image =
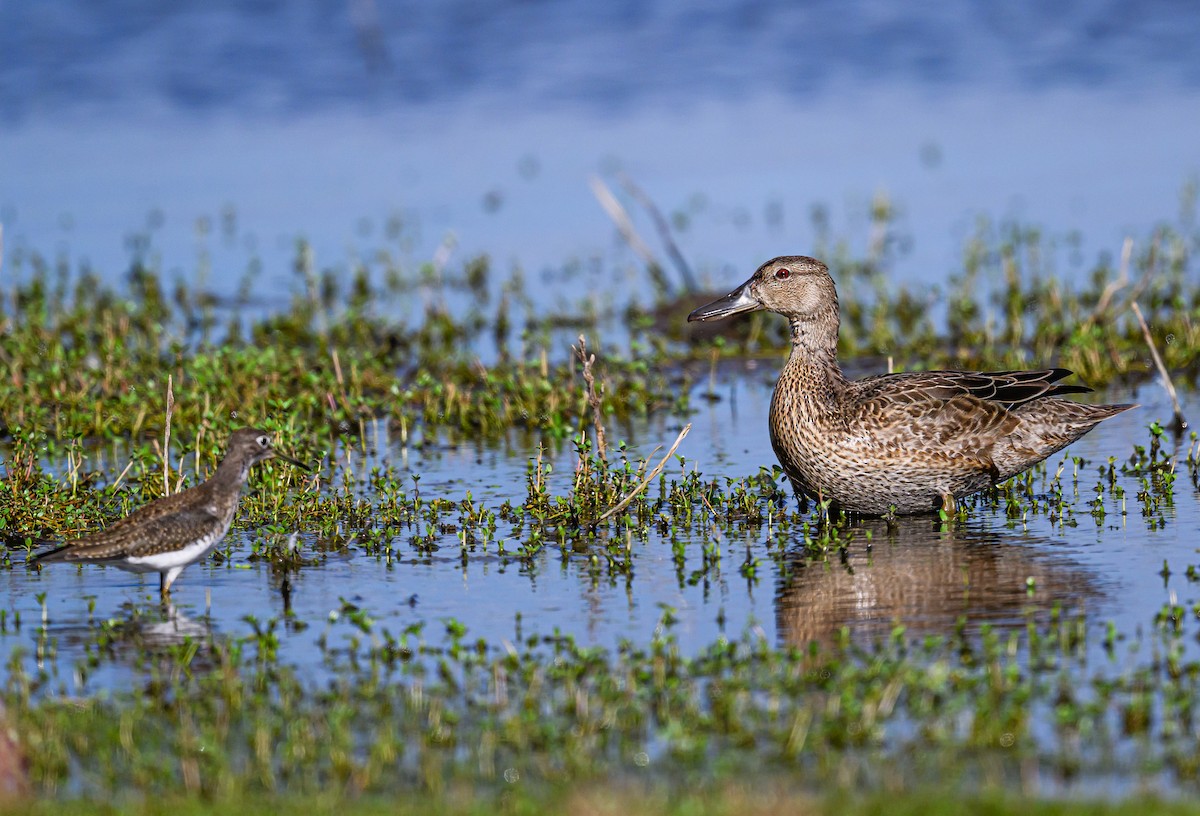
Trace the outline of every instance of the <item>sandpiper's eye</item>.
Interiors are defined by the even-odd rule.
[[[790,269],[786,267],[782,267],[776,271],[774,275],[777,280],[784,280],[790,277],[791,273]]]
[[[261,447],[266,448],[270,446],[270,440],[268,436],[263,435],[257,438],[258,443]]]

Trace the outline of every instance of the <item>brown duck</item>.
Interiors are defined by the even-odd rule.
[[[1136,405],[1087,405],[1064,399],[1060,395],[1091,391],[1087,386],[1058,383],[1073,372],[1064,369],[990,372],[933,371],[882,375],[851,381],[843,375],[837,359],[839,312],[836,288],[824,262],[805,256],[783,256],[764,263],[746,283],[729,294],[689,314],[689,321],[721,318],[763,308],[790,319],[793,349],[774,389],[768,425],[774,451],[798,494],[849,512],[877,515],[922,513],[954,508],[956,499],[984,490],[1029,468],[1084,435],[1102,421]]]

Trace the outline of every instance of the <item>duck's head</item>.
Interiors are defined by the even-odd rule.
[[[825,318],[832,311],[836,323],[838,301],[835,286],[824,262],[805,256],[781,256],[764,263],[744,284],[723,297],[693,311],[688,317],[688,321],[701,321],[723,318],[739,313],[763,309],[786,315],[793,323]]]

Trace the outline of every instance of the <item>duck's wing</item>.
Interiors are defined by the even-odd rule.
[[[76,563],[99,563],[132,557],[148,556],[175,549],[199,539],[219,536],[224,529],[223,520],[207,508],[188,508],[167,515],[142,519],[138,525],[115,524],[105,530],[40,554],[31,559],[33,563],[71,562]]]
[[[943,387],[964,392],[983,400],[999,403],[1007,409],[1046,397],[1091,392],[1091,387],[1078,384],[1063,384],[1059,381],[1074,374],[1071,370],[1060,368],[1030,371],[969,372],[943,371],[927,372],[943,381]]]
[[[1047,397],[1090,392],[1092,388],[1082,385],[1063,384],[1058,381],[1074,373],[1066,369],[1057,368],[1033,371],[964,372],[941,370],[881,375],[854,382],[854,400],[861,404],[886,409],[889,405],[904,409],[903,414],[914,408],[937,412],[940,406],[964,396],[1009,409]]]
[[[1064,385],[1057,382],[1072,373],[1064,368],[1038,371],[964,372],[958,371],[932,371],[883,375],[853,382],[850,400],[850,422],[857,430],[907,453],[965,457],[977,460],[981,468],[990,467],[993,446],[997,440],[1012,433],[1021,424],[1021,418],[1011,409],[1046,397],[1090,391],[1086,386]]]

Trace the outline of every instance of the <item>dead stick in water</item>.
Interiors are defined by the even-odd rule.
[[[582,374],[586,384],[586,397],[592,410],[596,441],[596,451],[601,461],[606,462],[606,436],[603,421],[602,403],[596,388],[595,378],[592,369],[596,357],[594,353],[588,356],[585,335],[580,334],[578,347],[572,347],[581,363],[583,368]]]
[[[1180,433],[1188,427],[1188,423],[1184,417],[1173,382],[1158,351],[1146,321],[1138,303],[1134,301],[1130,304],[1137,318],[1144,336],[1148,345],[1154,362],[1164,386],[1172,401],[1174,412],[1174,433]]]
[[[651,217],[668,254],[678,269],[688,293],[695,293],[698,289],[689,265],[675,242],[669,223],[652,199],[624,172],[619,172],[617,178],[625,188],[647,211]]]
[[[174,406],[173,375],[168,373],[168,379],[166,395],[166,405],[164,438],[162,455],[163,461],[164,496],[171,494],[170,480],[171,472],[169,448],[170,447],[172,415]]]
[[[624,498],[616,505],[608,510],[600,517],[599,521],[604,521],[621,511],[630,504],[663,469],[690,430],[690,423],[683,427],[667,454],[653,470]]]
[[[588,180],[594,196],[616,226],[622,237],[636,254],[641,258],[654,283],[662,294],[670,295],[672,288],[654,254],[637,232],[627,212],[606,184],[597,176],[592,176]]]

